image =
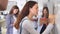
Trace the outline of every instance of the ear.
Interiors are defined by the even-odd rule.
[[[31,11],[31,8],[29,8],[29,11]]]
[[[29,8],[29,11],[32,11],[32,8]]]
[[[32,8],[29,8],[30,11]]]

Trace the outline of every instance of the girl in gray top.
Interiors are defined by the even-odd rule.
[[[23,8],[17,19],[16,23],[15,24],[16,29],[19,29],[20,27],[20,34],[39,34],[41,33],[37,32],[33,26],[35,26],[33,24],[34,22],[32,20],[33,16],[37,16],[38,12],[38,3],[34,1],[28,1]],[[20,24],[20,25],[19,26],[19,24]],[[43,32],[43,34],[44,34],[44,33]]]

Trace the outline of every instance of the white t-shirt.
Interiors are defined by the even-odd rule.
[[[43,26],[44,25],[39,26],[41,25],[38,25],[37,31],[40,32]]]
[[[13,34],[19,34],[19,29],[17,30],[14,26],[13,28]],[[13,15],[14,21],[15,24],[16,19],[15,15],[14,17]]]

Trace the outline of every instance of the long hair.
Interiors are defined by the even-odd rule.
[[[15,16],[18,16],[19,12],[19,9],[17,5],[16,5],[11,8],[13,9],[11,9],[9,14],[13,14],[14,9],[18,9],[17,14],[16,12]]]
[[[48,7],[43,7],[42,16],[43,18],[44,16],[44,12],[43,14],[44,10],[45,8],[47,12],[46,17],[47,18],[49,18],[49,12]]]
[[[47,12],[46,17],[48,19],[49,19],[49,12],[48,7],[43,7],[42,16],[43,18],[44,16],[44,12],[43,14],[44,10],[45,8]],[[45,23],[46,27],[47,26],[49,22],[49,20],[46,25]]]
[[[28,1],[23,8],[20,14],[18,15],[17,20],[15,24],[16,29],[20,28],[19,27],[19,25],[21,21],[24,17],[29,15],[29,9],[31,8],[36,4],[38,3],[34,1]]]

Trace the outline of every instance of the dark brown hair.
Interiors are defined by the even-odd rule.
[[[43,18],[44,16],[44,12],[43,14],[44,10],[45,8],[47,12],[46,17],[47,18],[49,18],[49,12],[48,7],[43,7],[42,16]]]
[[[43,14],[44,10],[45,8],[47,12],[46,17],[48,19],[49,19],[49,12],[48,7],[43,7],[42,16],[43,18],[44,16],[44,12]],[[49,22],[49,20],[46,25],[45,23],[46,27],[47,26]]]
[[[18,9],[18,11],[15,15],[16,17],[19,13],[19,9],[17,5],[16,5],[11,8],[13,9],[11,9],[9,14],[13,14],[13,10],[16,9]]]
[[[29,9],[31,8],[36,4],[38,3],[34,1],[28,1],[23,8],[21,12],[18,16],[17,20],[15,24],[16,29],[20,28],[19,27],[19,25],[21,21],[24,17],[29,15]]]

